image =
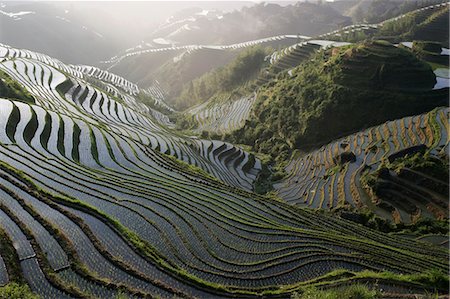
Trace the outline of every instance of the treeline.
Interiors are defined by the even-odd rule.
[[[175,106],[179,111],[206,101],[215,96],[218,97],[224,93],[228,94],[239,93],[248,82],[255,78],[265,63],[264,58],[270,53],[269,49],[259,46],[246,49],[242,52],[230,63],[225,66],[209,72],[196,79],[185,84],[180,96],[175,101]]]

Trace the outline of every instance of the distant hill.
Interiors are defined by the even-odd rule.
[[[368,39],[380,39],[387,40],[394,43],[416,40],[433,41],[442,43],[445,47],[449,48],[449,2],[445,2],[427,6],[422,6],[428,2],[423,2],[418,8],[382,21],[383,22],[365,23],[360,23],[342,28],[338,30],[319,36],[321,38],[329,39],[337,41],[354,42],[359,42]],[[437,0],[432,2],[442,2]]]
[[[300,34],[303,36],[316,35],[334,30],[346,25],[351,25],[350,17],[343,16],[330,5],[299,2],[283,6],[271,3],[263,3],[244,8],[227,13],[221,13],[220,11],[192,9],[182,11],[162,24],[140,44],[126,52],[122,52],[109,60],[104,61],[101,66],[130,80],[144,87],[150,87],[154,80],[158,80],[169,93],[169,97],[178,96],[181,86],[211,70],[224,65],[229,62],[245,47],[252,45],[239,45],[252,41],[275,36],[295,36]],[[295,38],[286,39],[281,38],[263,42],[263,46],[270,46],[274,49],[289,46],[299,41]],[[181,81],[172,86],[173,78],[167,77],[168,71],[181,71]],[[213,49],[220,46],[227,46],[226,51],[218,51]],[[194,69],[190,70],[188,65],[195,65]],[[201,61],[200,65],[191,63],[196,61]],[[195,44],[204,48],[195,49]],[[178,46],[177,50],[166,49]],[[191,48],[181,49],[184,45]]]
[[[351,17],[354,23],[366,22],[367,23],[378,23],[419,8],[439,3],[446,2],[445,0],[370,0],[344,0],[342,1],[336,1],[331,3],[332,7],[344,15]]]
[[[101,2],[87,1],[77,3],[66,1],[44,2],[29,2],[9,1],[0,4],[0,43],[11,45],[18,48],[28,49],[47,54],[62,60],[67,63],[97,65],[99,61],[105,60],[138,44],[150,34],[166,19],[176,12],[199,4],[195,2],[137,2],[132,5],[124,2],[112,2],[107,5]],[[219,2],[213,1],[200,4],[205,9],[216,9],[226,11],[240,8],[248,3],[241,1]]]
[[[203,11],[204,15],[199,12],[188,17],[173,22],[172,26],[165,26],[166,29],[157,31],[149,37],[152,40],[158,38],[169,40],[176,44],[222,44],[235,43],[270,36],[282,34],[295,34],[300,33],[304,35],[315,35],[327,32],[352,23],[349,17],[343,16],[329,5],[319,5],[311,3],[297,2],[299,3],[283,6],[271,3],[262,3],[249,7],[244,7],[239,11],[218,15],[214,12]],[[209,13],[211,16],[207,17]]]
[[[71,63],[94,63],[117,52],[120,48],[117,40],[110,36],[106,35],[103,31],[99,32],[94,28],[90,27],[86,22],[78,21],[73,13],[50,4],[40,3],[27,3],[12,5],[8,4],[4,7],[0,8],[0,22],[1,26],[0,35],[0,43],[6,44],[10,44],[18,48],[25,48],[45,53]]]

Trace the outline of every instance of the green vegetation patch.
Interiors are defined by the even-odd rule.
[[[449,220],[441,220],[429,218],[422,218],[413,223],[406,224],[404,223],[394,223],[378,216],[368,209],[354,210],[337,209],[332,212],[342,218],[365,226],[375,230],[387,233],[394,233],[413,234],[417,236],[424,236],[430,234],[448,234]]]
[[[172,114],[172,111],[171,111],[166,107],[162,105],[159,105],[153,97],[149,94],[145,92],[141,91],[137,94],[136,98],[139,100],[139,101],[147,106],[163,113],[163,114],[170,115]]]
[[[372,299],[381,298],[381,294],[375,290],[370,290],[367,286],[358,284],[351,286],[343,287],[331,290],[319,290],[315,287],[307,288],[301,293],[294,293],[290,299],[353,299]]]
[[[412,45],[412,50],[414,54],[421,59],[431,63],[438,64],[445,66],[449,66],[448,56],[444,55],[441,55],[442,50],[442,46],[440,42],[426,41],[414,41]]]
[[[4,71],[0,70],[0,97],[19,101],[31,104],[35,104],[35,99],[22,85],[12,78]]]
[[[0,227],[0,248],[1,256],[6,266],[8,272],[8,276],[11,282],[15,282],[21,284],[25,283],[21,270],[19,257],[14,247],[13,243],[4,230]],[[2,292],[0,287],[0,298],[4,298],[2,296]]]
[[[38,299],[39,297],[31,291],[28,285],[24,284],[19,284],[14,282],[6,285],[7,286],[0,287],[0,299]]]
[[[444,182],[449,182],[449,163],[448,156],[438,157],[431,154],[429,152],[425,153],[420,153],[420,152],[413,155],[400,158],[389,164],[388,168],[393,170],[399,174],[404,168],[408,168],[426,174],[430,176],[438,179]]]

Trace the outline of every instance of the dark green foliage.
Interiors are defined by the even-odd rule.
[[[270,170],[268,169],[267,165],[263,165],[262,169],[254,183],[254,192],[258,193],[259,194],[265,194],[273,190],[272,181],[272,174]]]
[[[24,132],[23,136],[26,143],[30,145],[38,126],[38,121],[36,113],[29,107],[29,108],[31,111],[31,118],[24,130]]]
[[[426,61],[443,65],[448,65],[449,63],[448,56],[444,55],[441,55],[442,50],[442,46],[440,42],[422,41],[414,41],[412,46],[412,50],[415,55],[421,59]]]
[[[435,76],[430,67],[416,58],[413,54],[406,50],[397,48],[386,42],[375,41],[339,49],[334,49],[319,53],[311,60],[294,69],[291,76],[286,73],[280,74],[277,80],[262,87],[258,94],[254,109],[255,117],[247,122],[243,128],[234,132],[230,139],[235,142],[251,145],[255,151],[270,155],[278,161],[286,160],[293,149],[300,148],[305,149],[321,145],[336,138],[388,120],[421,113],[440,105],[445,105],[448,93],[436,96],[430,91],[435,83]]]
[[[13,142],[15,142],[15,134],[17,126],[20,121],[20,112],[18,108],[14,104],[13,109],[9,117],[6,127],[6,132],[9,139]]]
[[[307,288],[301,293],[294,293],[291,298],[294,299],[371,299],[382,298],[381,294],[375,290],[371,290],[366,286],[357,284],[357,285],[341,287],[330,290],[321,290],[313,287]]]
[[[356,155],[352,152],[350,152],[346,151],[348,152],[343,152],[333,158],[333,163],[334,161],[335,165],[342,166],[349,162],[351,163],[356,161]]]
[[[395,233],[399,232],[408,233],[413,233],[419,236],[431,234],[448,234],[449,220],[440,220],[433,218],[421,218],[417,221],[409,224],[401,223],[394,223],[378,216],[371,211],[366,209],[358,210],[347,210],[344,208],[333,210],[333,212],[341,217],[341,218],[355,222],[375,230],[387,233]]]
[[[191,130],[195,129],[198,125],[197,121],[195,120],[194,116],[191,115],[186,113],[177,113],[179,114],[174,114],[171,116],[171,120],[176,124],[176,128],[180,130]],[[211,138],[210,134],[207,132],[202,132],[202,138]]]
[[[253,47],[245,50],[241,53],[230,63],[225,66],[207,73],[199,78],[192,81],[185,85],[182,92],[175,102],[175,106],[179,109],[184,109],[206,101],[214,96],[218,97],[219,95],[224,93],[233,95],[234,94],[239,95],[239,88],[241,88],[249,81],[255,78],[264,65],[264,58],[269,53],[268,50],[261,47]]]
[[[336,40],[350,42],[359,42],[369,39],[380,39],[387,40],[393,43],[398,43],[406,41],[417,40],[437,41],[448,47],[449,43],[449,15],[449,10],[448,6],[419,11],[415,11],[417,8],[429,6],[435,3],[446,2],[441,0],[419,1],[405,1],[400,5],[394,1],[390,0],[376,0],[368,9],[367,14],[362,13],[358,6],[353,9],[355,14],[354,19],[358,19],[356,23],[366,22],[375,24],[381,21],[388,20],[379,28],[368,28],[361,30],[349,30],[329,38]],[[392,18],[405,13],[404,17],[396,19]],[[382,7],[374,8],[374,6],[380,6]],[[410,14],[406,12],[413,10]]]
[[[417,233],[420,235],[435,234],[448,234],[449,220],[440,220],[428,218],[420,219],[415,223],[410,225],[398,224],[396,226],[398,231],[403,231]]]
[[[142,103],[149,107],[168,115],[172,114],[172,111],[171,111],[164,106],[160,105],[158,105],[154,98],[149,94],[145,92],[141,91],[137,94],[136,98]]]
[[[73,129],[73,140],[72,157],[74,160],[75,161],[79,162],[80,159],[79,154],[79,150],[80,138],[81,130],[79,126],[75,123]]]
[[[388,167],[398,173],[404,168],[408,168],[413,170],[418,171],[427,175],[438,179],[444,182],[449,182],[449,165],[448,156],[441,158],[436,157],[427,153],[418,153],[411,156],[407,156],[403,158],[397,159]]]
[[[440,42],[448,47],[449,45],[449,7],[447,6],[433,14],[424,21],[415,27],[414,26],[412,32],[413,36],[413,39],[422,40],[430,40]]]
[[[73,85],[73,83],[70,79],[66,79],[66,80],[59,84],[56,88],[56,89],[61,96],[64,97],[64,96],[69,90]]]
[[[10,283],[3,287],[0,287],[0,299],[38,299],[39,297],[31,291],[28,285],[21,284],[15,283]]]
[[[48,142],[50,137],[52,126],[52,121],[51,117],[49,113],[46,113],[45,118],[45,123],[43,132],[41,134],[40,139],[41,145],[44,147],[42,148],[47,148]]]
[[[405,90],[409,91],[412,89],[420,90],[433,88],[436,82],[435,77],[429,65],[417,59],[407,50],[396,47],[389,43],[384,41],[373,41],[357,46],[353,46],[346,50],[343,49],[325,62],[324,69],[325,74],[331,77],[334,82],[341,85],[361,89],[365,88],[389,90]]]
[[[422,233],[442,233],[444,234],[448,232],[448,204],[449,188],[448,184],[449,174],[448,156],[443,157],[433,156],[429,153],[418,152],[402,157],[398,157],[394,160],[385,160],[375,171],[366,170],[361,177],[361,182],[374,202],[377,202],[377,206],[382,209],[391,213],[396,213],[396,209],[401,209],[410,214],[411,220],[415,226],[409,229]],[[438,219],[436,223],[422,218],[416,219],[421,215],[417,213],[420,205],[424,206]],[[395,226],[394,229],[407,229],[407,227],[399,227]],[[398,218],[394,217],[394,222],[400,222]],[[366,220],[364,223],[374,222]],[[392,227],[387,229],[392,232]]]
[[[25,88],[3,71],[0,70],[0,98],[6,98],[15,100],[31,104],[35,104],[35,100],[33,97]]]
[[[380,30],[375,35],[375,37],[380,38],[387,39],[393,42],[398,42],[408,40],[419,40],[436,41],[445,45],[449,45],[449,15],[449,7],[447,6],[435,11],[431,9],[431,16],[427,11],[421,12],[409,13],[406,17],[384,23]]]
[[[17,253],[11,240],[3,229],[0,228],[0,250],[1,256],[6,266],[8,272],[8,276],[11,282],[24,283],[24,279],[22,275],[20,264],[19,257]],[[2,291],[0,291],[0,298],[3,298],[1,294]]]
[[[425,41],[414,41],[412,46],[412,50],[417,53],[424,52],[428,52],[438,54],[440,54],[442,50],[442,46],[439,42]]]
[[[430,286],[436,289],[448,290],[449,288],[449,278],[448,274],[443,273],[440,271],[432,269],[424,272],[418,275],[417,276],[415,280],[416,281],[424,285]]]

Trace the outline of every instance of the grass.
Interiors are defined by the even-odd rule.
[[[367,286],[358,284],[353,286],[343,287],[332,290],[320,290],[313,287],[307,288],[301,293],[294,293],[290,299],[372,299],[381,298],[381,294],[374,290],[370,290]]]
[[[0,299],[39,299],[40,297],[31,291],[28,285],[24,284],[20,284],[15,282],[13,282],[6,285],[7,286],[0,287]]]

